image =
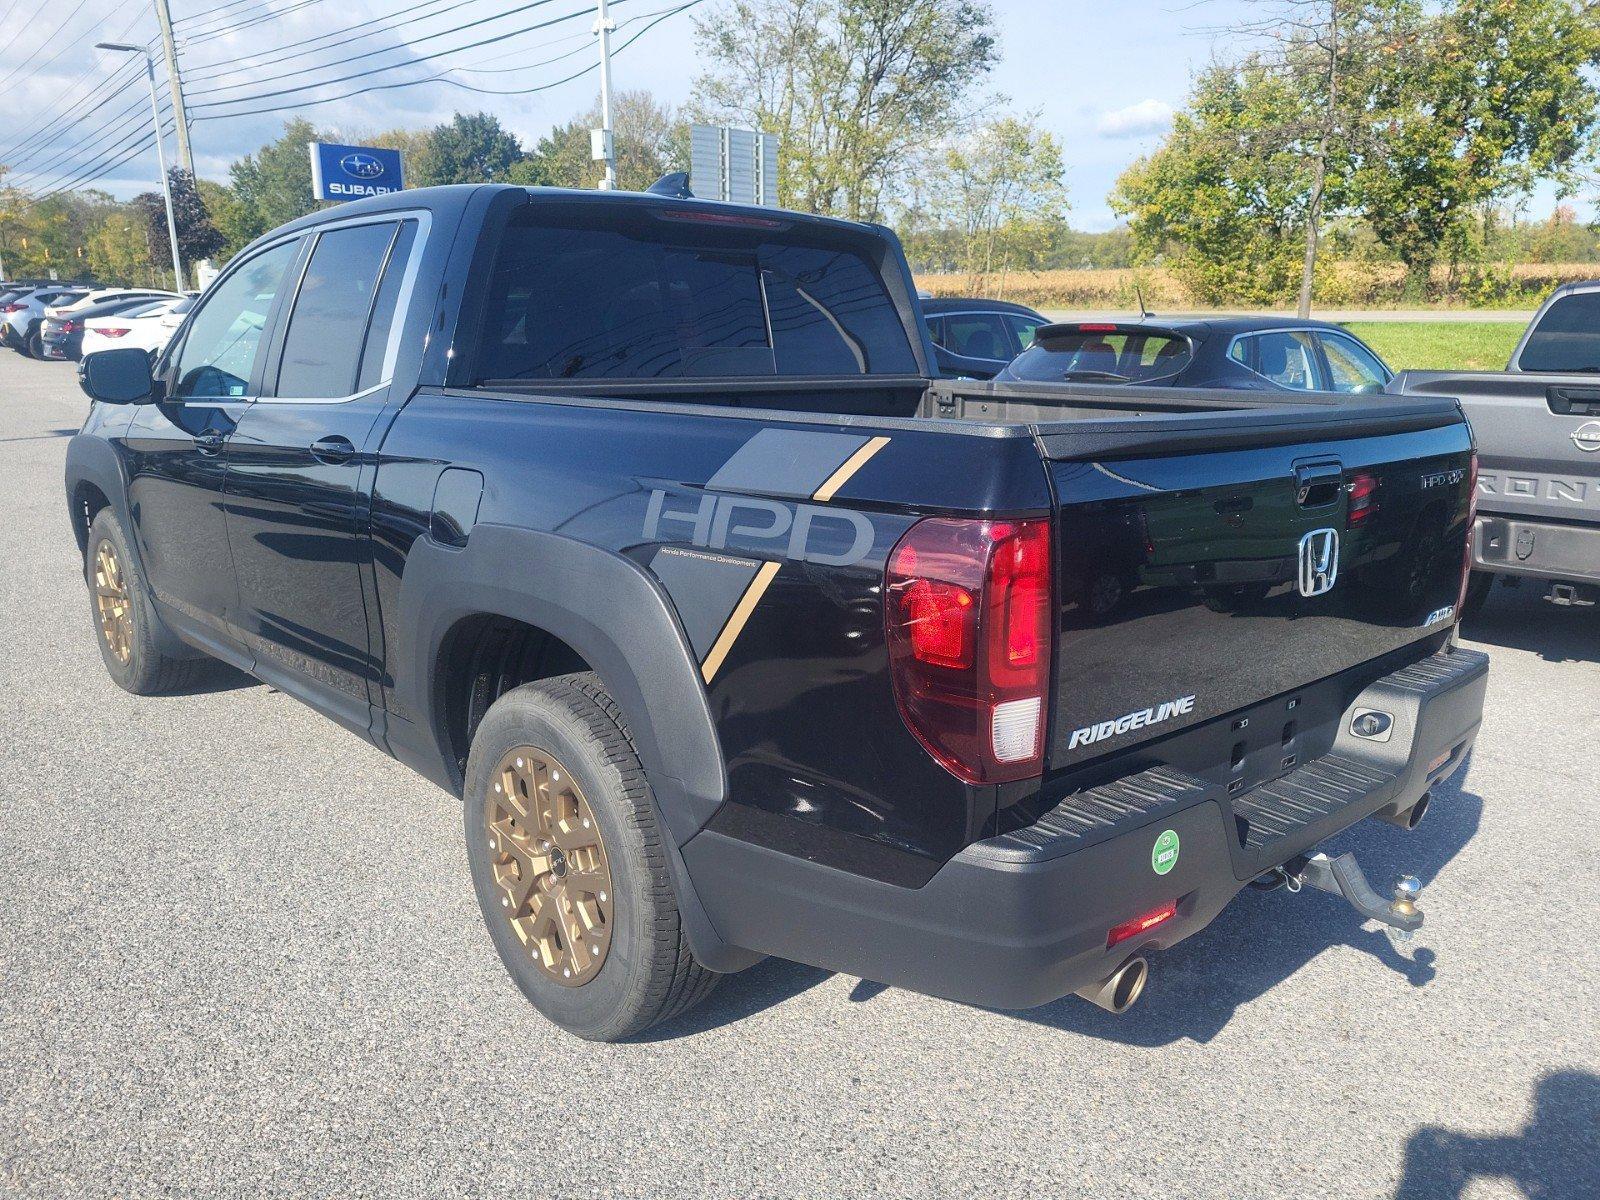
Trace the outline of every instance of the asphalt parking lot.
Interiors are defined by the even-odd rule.
[[[34,363],[0,351],[0,1185],[31,1195],[262,1194],[609,1196],[961,1196],[1595,1198],[1600,1187],[1600,612],[1550,608],[1531,588],[1497,591],[1466,635],[1494,657],[1486,723],[1468,772],[1437,794],[1430,817],[1414,834],[1370,821],[1341,839],[1379,884],[1406,870],[1422,878],[1428,922],[1410,959],[1330,896],[1246,893],[1206,931],[1155,960],[1146,1000],[1119,1019],[1074,998],[1014,1015],[969,1008],[773,960],[727,981],[706,1005],[634,1045],[592,1046],[559,1033],[523,1002],[493,955],[470,894],[456,801],[286,696],[239,676],[221,677],[200,694],[140,701],[116,689],[101,668],[60,488],[64,449],[87,409],[68,365]]]

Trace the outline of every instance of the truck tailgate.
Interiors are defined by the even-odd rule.
[[[1300,689],[1448,630],[1458,600],[1470,496],[1471,434],[1453,406],[1404,407],[1368,423],[1335,417],[1273,413],[1223,414],[1148,439],[1110,427],[1041,435],[1059,507],[1061,629],[1048,753],[1052,770],[1073,766]]]

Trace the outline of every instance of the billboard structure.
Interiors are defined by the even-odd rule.
[[[403,189],[403,172],[401,151],[392,149],[309,142],[314,197],[319,200],[343,201],[398,191]]]
[[[778,135],[731,127],[694,125],[691,130],[690,165],[690,187],[697,197],[776,207],[778,183]]]

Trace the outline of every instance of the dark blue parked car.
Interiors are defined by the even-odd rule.
[[[1031,346],[1035,330],[1049,323],[1047,317],[1023,305],[999,300],[953,297],[934,298],[923,296],[918,299],[934,348],[934,358],[940,377],[986,379],[995,377],[1016,355]]]
[[[1255,317],[1222,317],[1200,319],[1081,322],[1045,325],[1035,330],[1033,343],[995,376],[999,380],[1103,383],[1277,391],[1383,392],[1393,374],[1374,351],[1341,326],[1318,321]]]

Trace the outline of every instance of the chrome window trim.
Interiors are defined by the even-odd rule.
[[[405,220],[418,220],[418,229],[410,250],[395,308],[396,319],[391,324],[379,381],[364,389],[347,395],[327,397],[284,397],[265,395],[254,398],[256,404],[303,404],[320,405],[341,404],[366,397],[389,386],[392,382],[402,338],[405,317],[420,269],[421,254],[431,230],[431,212],[427,209],[386,211],[320,223],[307,232],[314,233],[318,242],[324,232],[368,224],[392,223],[398,228]],[[317,248],[314,242],[297,279],[284,330],[285,340],[292,321],[304,277]],[[385,263],[385,274],[392,264]],[[377,287],[383,285],[381,275]]]

